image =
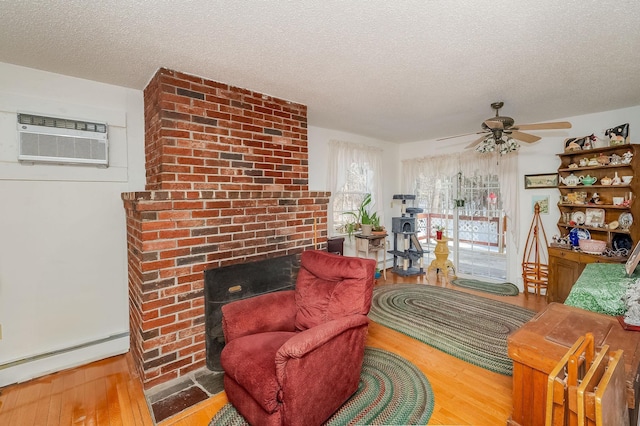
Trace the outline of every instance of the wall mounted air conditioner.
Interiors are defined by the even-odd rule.
[[[17,124],[19,135],[19,151],[18,160],[22,162],[36,163],[81,164],[108,167],[108,148],[107,123],[95,123],[62,118],[47,117],[20,113],[17,117]]]

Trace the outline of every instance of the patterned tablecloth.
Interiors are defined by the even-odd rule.
[[[636,272],[630,277],[626,276],[624,264],[602,263],[587,264],[582,273],[572,288],[569,295],[564,303],[568,305],[599,313],[614,316],[625,314],[626,308],[623,297],[628,287],[636,282],[640,277],[640,273]]]

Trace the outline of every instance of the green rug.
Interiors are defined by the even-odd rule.
[[[375,288],[371,310],[369,316],[372,320],[407,335],[444,352],[475,365],[500,374],[511,375],[514,366],[507,353],[507,336],[516,330],[533,317],[535,312],[521,307],[450,289],[426,285],[404,284],[379,286]]]
[[[455,279],[451,281],[453,285],[461,287],[493,294],[507,296],[516,296],[520,293],[518,287],[514,284],[508,282],[500,283],[494,283],[471,279]]]
[[[353,425],[357,424],[376,425],[388,425],[427,424],[433,411],[434,405],[434,398],[432,389],[427,379],[419,369],[406,360],[390,352],[375,348],[366,348],[360,383],[357,391],[326,423],[326,425]],[[244,426],[248,424],[229,402],[214,416],[208,426],[221,426],[225,425]]]

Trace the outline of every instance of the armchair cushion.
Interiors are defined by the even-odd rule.
[[[222,307],[223,316],[222,320],[223,332],[227,343],[242,336],[271,331],[295,331],[295,319],[297,308],[295,302],[294,290],[286,290],[254,296],[250,298],[238,300],[227,304]]]
[[[371,259],[364,259],[340,256],[320,251],[304,251],[302,255],[301,265],[296,282],[295,299],[297,306],[295,325],[297,330],[304,330],[346,315],[358,314],[367,315],[371,306],[373,282],[373,276],[375,272],[375,261]]]
[[[241,337],[228,343],[222,352],[221,363],[226,375],[245,389],[251,389],[251,397],[268,413],[273,413],[279,406],[278,396],[281,388],[275,373],[276,366],[274,360],[281,346],[296,333],[292,332],[267,332],[245,337]]]

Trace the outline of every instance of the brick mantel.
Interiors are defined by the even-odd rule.
[[[147,175],[146,191],[122,194],[127,216],[131,350],[146,389],[186,374],[205,365],[203,271],[208,268],[302,252],[306,249],[326,247],[327,208],[330,193],[308,191],[308,156],[305,106],[216,82],[161,68],[145,89],[145,151]]]

